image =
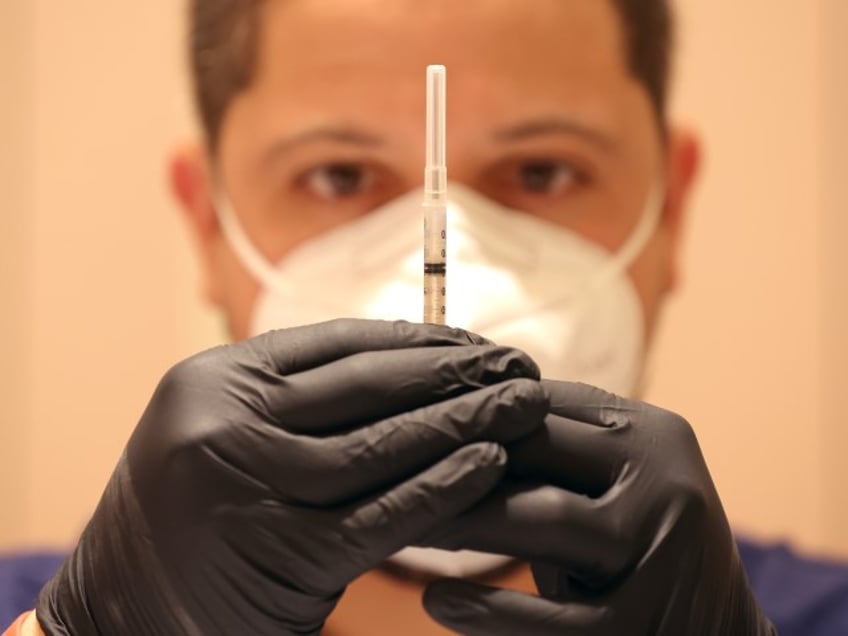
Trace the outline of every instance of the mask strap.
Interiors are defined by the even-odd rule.
[[[658,182],[651,188],[642,214],[635,228],[622,246],[613,254],[607,262],[594,276],[590,276],[587,286],[593,288],[603,284],[607,279],[624,271],[641,255],[657,228],[661,219],[665,200],[663,182]]]
[[[279,277],[275,269],[250,239],[242,226],[226,193],[222,189],[218,195],[215,209],[225,237],[241,263],[254,278],[258,282],[268,288],[272,288],[285,296],[291,296],[292,291],[289,285]]]
[[[621,269],[626,269],[639,257],[656,230],[661,219],[665,201],[662,184],[657,184],[650,191],[642,217],[629,238],[612,259],[610,266]]]

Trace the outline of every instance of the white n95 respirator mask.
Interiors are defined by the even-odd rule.
[[[585,382],[625,396],[635,392],[644,358],[644,317],[638,296],[626,270],[639,255],[655,230],[662,210],[659,189],[652,194],[637,226],[618,253],[613,254],[576,233],[523,212],[508,209],[461,185],[449,184],[446,323],[481,334],[499,344],[521,348],[537,362],[544,378]],[[314,323],[340,317],[422,321],[423,249],[421,189],[334,229],[294,249],[277,265],[270,264],[249,240],[225,197],[218,208],[223,230],[237,257],[262,286],[251,319],[251,336],[273,329]],[[486,572],[509,561],[502,556],[408,548],[392,558],[402,566],[438,575],[469,576]]]
[[[643,311],[636,291],[626,270],[639,255],[655,230],[661,211],[661,200],[653,194],[634,232],[615,255],[574,232],[522,212],[508,209],[459,184],[449,185],[448,229],[447,324],[481,334],[501,345],[513,346],[527,352],[540,366],[543,378],[582,381],[625,396],[634,393],[642,368],[644,340]],[[218,207],[223,229],[237,257],[262,286],[249,325],[252,336],[274,329],[313,323],[341,317],[422,321],[422,192],[417,190],[293,249],[277,266],[268,262],[248,239],[226,200]]]

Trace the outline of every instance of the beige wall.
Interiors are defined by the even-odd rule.
[[[30,486],[31,497],[26,516],[26,539],[32,543],[68,543],[86,520],[130,431],[161,374],[175,361],[213,341],[196,297],[197,286],[188,242],[165,188],[164,157],[171,143],[189,128],[182,71],[180,3],[169,1],[120,3],[97,0],[82,0],[71,3],[35,2],[34,149],[36,155],[32,215],[34,242],[28,264],[32,296],[30,360],[32,396],[29,446],[39,454],[30,456],[22,481]]]
[[[825,5],[821,45],[825,75],[829,80],[822,85],[823,114],[819,121],[823,182],[821,273],[823,299],[821,333],[826,353],[822,357],[822,379],[821,394],[826,443],[824,456],[825,478],[834,499],[825,506],[825,539],[828,544],[845,548],[848,544],[848,471],[846,459],[848,448],[848,420],[844,398],[848,382],[848,236],[848,123],[848,83],[845,66],[848,55],[845,33],[848,25],[848,4],[842,0],[829,0]]]
[[[122,446],[160,375],[173,361],[216,340],[216,321],[200,307],[190,245],[164,189],[163,158],[171,141],[189,130],[180,49],[180,2],[117,3],[98,0],[59,2],[0,3],[0,63],[13,67],[13,85],[25,96],[29,88],[36,107],[0,99],[4,143],[2,161],[18,171],[7,189],[18,215],[3,214],[0,247],[4,301],[12,310],[3,312],[4,351],[15,361],[11,372],[3,369],[5,399],[0,406],[0,443],[21,452],[4,470],[17,470],[15,486],[2,492],[5,510],[16,511],[0,519],[0,543],[59,544],[71,541],[92,508]],[[682,56],[676,110],[701,128],[707,142],[705,175],[692,211],[682,289],[670,308],[656,354],[650,398],[684,413],[696,427],[728,511],[737,527],[764,537],[788,537],[809,548],[828,548],[848,554],[848,506],[840,484],[848,483],[848,468],[842,458],[848,439],[836,398],[846,379],[846,258],[840,245],[846,233],[845,126],[846,98],[840,59],[848,59],[848,44],[839,36],[846,17],[842,0],[748,0],[740,4],[683,0]],[[14,16],[19,30],[4,19],[21,4],[33,12]]]
[[[4,90],[0,99],[0,190],[4,207],[0,212],[0,294],[3,300],[0,312],[0,423],[0,447],[3,451],[0,466],[0,500],[5,510],[9,511],[8,518],[0,519],[0,546],[12,544],[24,538],[28,498],[28,484],[17,476],[26,470],[29,453],[27,427],[31,419],[28,409],[28,370],[31,359],[29,319],[31,312],[30,301],[32,285],[30,267],[31,244],[32,174],[34,163],[31,153],[33,129],[31,115],[32,100],[31,81],[33,35],[31,5],[24,2],[0,2],[0,76]]]

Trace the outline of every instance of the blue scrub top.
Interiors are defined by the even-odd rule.
[[[40,590],[60,566],[66,555],[58,552],[37,553],[0,556],[0,633],[4,630],[22,613],[35,607],[35,600]]]
[[[800,557],[783,545],[764,546],[739,539],[740,555],[748,573],[752,588],[763,609],[775,625],[781,636],[848,636],[848,564]],[[57,569],[65,556],[59,553],[40,553],[0,557],[0,632],[19,615],[34,606],[38,592]]]
[[[784,545],[764,546],[738,539],[740,555],[747,571],[752,588],[767,616],[771,619],[781,636],[848,636],[848,562],[843,563],[800,557]]]

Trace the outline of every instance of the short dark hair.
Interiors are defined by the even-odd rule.
[[[625,32],[628,60],[631,72],[647,89],[660,125],[664,127],[666,119],[670,85],[672,76],[676,33],[674,15],[670,0],[611,0],[618,12]]]
[[[250,85],[256,66],[260,25],[259,10],[266,0],[190,0],[189,11],[190,39],[190,63],[195,105],[207,140],[212,150],[216,150],[222,121],[233,98]],[[625,33],[629,66],[632,73],[646,88],[651,99],[660,127],[664,129],[674,43],[674,22],[670,0],[610,0],[621,18]]]

